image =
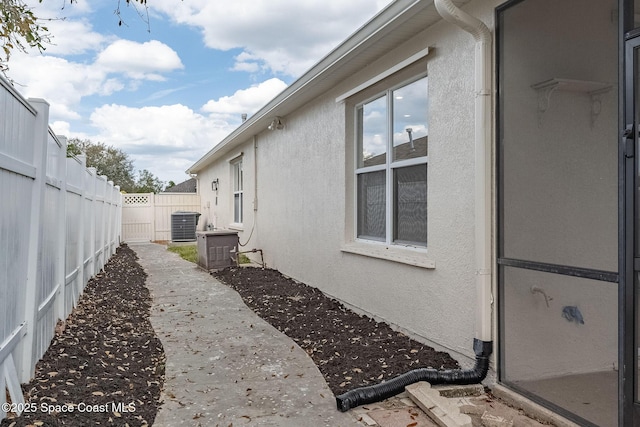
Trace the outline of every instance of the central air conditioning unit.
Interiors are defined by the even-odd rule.
[[[171,240],[174,242],[181,242],[196,241],[196,229],[199,217],[202,214],[195,212],[175,211],[171,216]]]
[[[197,237],[198,266],[207,271],[222,269],[228,267],[235,266],[238,249],[239,239],[237,231],[228,230],[218,230],[214,231],[198,232]]]

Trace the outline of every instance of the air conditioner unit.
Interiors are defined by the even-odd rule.
[[[215,231],[197,232],[197,240],[198,262],[199,267],[208,271],[220,269],[236,265],[236,258],[238,250],[239,237],[237,232],[228,230],[217,230]]]
[[[197,212],[192,212],[178,211],[171,214],[171,240],[175,242],[196,241],[196,229],[199,217],[201,214]]]

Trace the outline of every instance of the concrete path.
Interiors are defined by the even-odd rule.
[[[311,358],[290,339],[254,314],[243,302],[236,292],[218,282],[210,275],[158,244],[131,244],[148,276],[147,283],[153,298],[151,322],[164,347],[166,355],[166,378],[162,398],[164,402],[153,425],[161,427],[178,426],[271,426],[284,427],[313,426],[342,427],[363,425],[352,414],[339,412],[336,408],[335,399]]]

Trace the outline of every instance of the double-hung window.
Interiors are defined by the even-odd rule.
[[[388,90],[377,97],[356,107],[357,147],[356,183],[357,187],[357,239],[379,241],[388,244],[427,247],[427,174],[428,152],[428,87],[427,76],[402,86]]]
[[[232,163],[233,183],[233,218],[234,218],[233,222],[237,224],[243,224],[243,166],[242,157],[240,159]]]

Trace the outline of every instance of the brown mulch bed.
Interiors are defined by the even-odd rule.
[[[22,387],[29,411],[16,418],[12,414],[2,422],[1,426],[88,426],[92,425],[133,426],[152,425],[156,416],[164,374],[164,351],[149,321],[150,295],[145,285],[146,274],[137,262],[135,253],[123,244],[106,265],[104,271],[89,281],[77,306],[67,320],[63,328],[59,327],[50,347],[36,367],[35,379]]]
[[[458,363],[446,353],[437,351],[394,330],[388,325],[355,313],[317,289],[291,279],[274,270],[247,267],[225,269],[215,273],[216,277],[239,293],[247,305],[262,318],[291,338],[312,357],[334,394],[338,395],[357,387],[376,384],[416,368],[427,367],[449,369],[459,368]]]

